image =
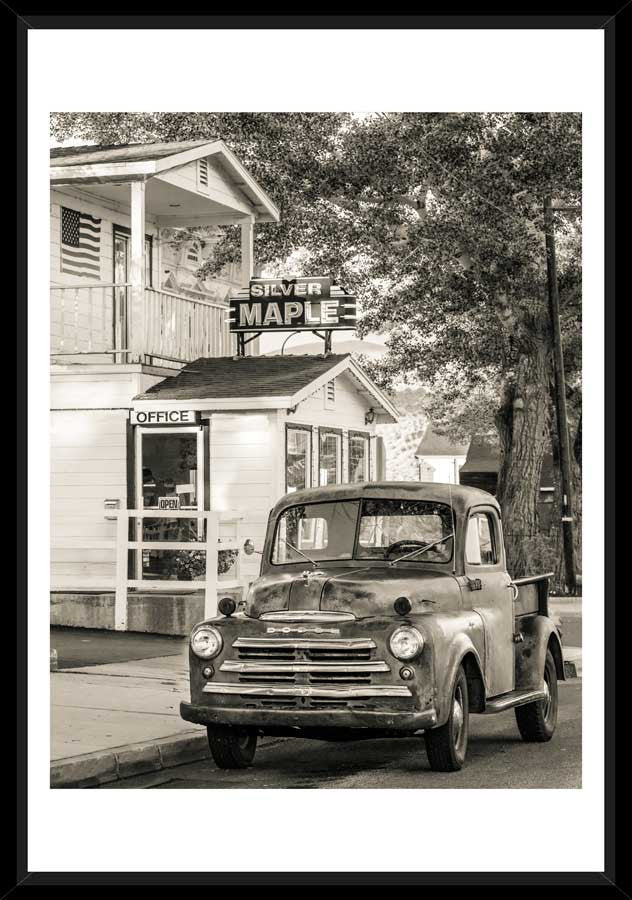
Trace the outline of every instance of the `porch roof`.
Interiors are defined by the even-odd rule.
[[[377,421],[394,422],[398,420],[397,410],[390,401],[368,377],[349,355],[329,355],[233,357],[202,358],[188,364],[174,376],[165,379],[134,398],[134,403],[146,408],[145,403],[176,405],[199,409],[210,408],[256,409],[293,407],[338,375],[348,373],[355,381],[360,392],[365,395],[367,403],[375,408]]]
[[[170,197],[158,197],[158,214],[162,214],[166,221],[160,224],[182,224],[180,214],[171,215],[173,207],[181,206],[175,192],[188,195],[188,213],[194,212],[199,224],[213,224],[202,220],[205,215],[220,212],[212,207],[225,206],[224,212],[233,211],[243,218],[244,214],[252,214],[257,222],[279,222],[280,211],[269,196],[221,139],[203,139],[194,141],[109,145],[84,145],[52,148],[50,152],[50,180],[52,186],[77,186],[89,192],[97,190],[100,196],[119,202],[127,196],[123,189],[133,181],[144,181],[155,186],[154,194],[170,192]],[[226,188],[216,195],[210,190],[202,195],[197,189],[189,190],[174,182],[173,171],[204,158],[210,158],[216,163]]]

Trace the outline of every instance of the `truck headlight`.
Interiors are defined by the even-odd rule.
[[[216,656],[222,650],[223,640],[221,634],[217,629],[210,626],[202,626],[193,631],[190,640],[191,648],[195,655],[203,659],[210,659]]]
[[[421,634],[416,628],[409,626],[403,626],[396,629],[391,635],[389,641],[389,646],[392,654],[399,660],[410,660],[419,655],[424,647],[424,640]]]

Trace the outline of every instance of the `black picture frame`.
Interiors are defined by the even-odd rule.
[[[16,533],[17,591],[4,593],[10,627],[15,626],[16,682],[13,732],[5,722],[5,799],[13,798],[15,829],[8,823],[2,871],[3,896],[30,886],[138,886],[311,885],[434,886],[604,887],[629,897],[628,823],[624,821],[619,832],[615,827],[615,796],[626,798],[628,760],[622,757],[616,770],[615,718],[624,711],[627,718],[626,691],[629,678],[622,659],[617,672],[615,656],[615,499],[617,492],[615,434],[617,375],[615,366],[617,337],[625,339],[621,329],[616,333],[615,296],[615,85],[626,74],[631,0],[607,4],[593,4],[589,14],[577,14],[577,4],[560,4],[570,8],[567,13],[548,15],[549,5],[528,5],[528,12],[502,15],[443,10],[440,15],[339,16],[322,15],[270,16],[202,16],[179,9],[177,16],[127,15],[123,5],[109,4],[108,13],[75,11],[66,3],[60,12],[31,13],[22,2],[5,3],[0,10],[6,97],[13,96],[10,88],[15,85],[15,130],[17,135],[15,220],[8,243],[15,242],[17,300],[14,304],[17,339],[16,369],[17,449],[16,466],[18,499],[26,497],[27,483],[27,281],[27,35],[31,29],[74,28],[273,28],[416,29],[538,28],[601,29],[605,38],[605,298],[605,489],[606,511],[604,540],[605,598],[605,863],[603,872],[498,872],[492,868],[485,872],[361,872],[361,861],[352,860],[349,872],[29,872],[27,852],[27,674],[29,652],[27,638],[27,516],[24,501],[16,505]],[[627,636],[629,602],[617,606],[617,633],[622,643]],[[556,830],[573,827],[571,823],[552,820],[551,830],[533,836],[534,841],[554,839]],[[626,209],[628,187],[622,178],[617,185],[618,207]],[[16,746],[6,746],[14,733]]]

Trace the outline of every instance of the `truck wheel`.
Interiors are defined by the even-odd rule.
[[[242,769],[248,767],[253,762],[257,744],[257,736],[256,731],[246,728],[241,728],[234,726],[224,726],[216,725],[207,727],[208,742],[212,757],[217,766],[222,769]]]
[[[467,681],[462,667],[460,667],[453,687],[450,712],[448,720],[444,725],[428,730],[424,734],[426,750],[431,769],[435,771],[457,771],[461,769],[465,761],[469,729],[469,703]]]
[[[557,674],[554,659],[549,649],[545,658],[544,685],[547,698],[515,708],[516,721],[522,738],[525,742],[545,742],[551,739],[555,731],[557,721],[558,699],[558,691]]]

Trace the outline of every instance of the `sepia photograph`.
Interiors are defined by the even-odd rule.
[[[615,637],[624,640],[626,603],[616,602],[614,501],[623,491],[615,469],[616,346],[614,278],[615,46],[622,48],[632,5],[591,14],[239,15],[90,12],[33,14],[4,5],[2,40],[16,42],[17,502],[16,678],[15,855],[9,851],[5,894],[26,886],[138,887],[321,886],[613,886],[626,892],[614,824],[614,797],[626,795],[614,743],[625,677],[615,673]]]
[[[55,789],[582,789],[582,113],[578,111],[186,112],[178,112],[51,112],[49,124],[50,249],[50,786]]]

